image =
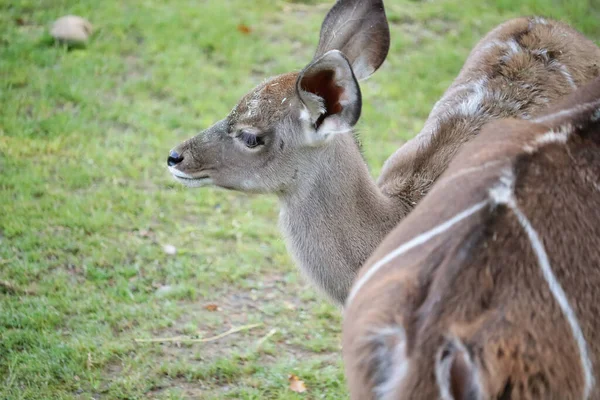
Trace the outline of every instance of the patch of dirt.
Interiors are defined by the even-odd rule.
[[[260,277],[263,284],[260,290],[254,289],[247,291],[238,290],[225,292],[220,291],[209,297],[194,303],[182,303],[181,307],[184,311],[181,318],[176,321],[172,327],[161,331],[153,332],[153,337],[167,337],[186,336],[185,327],[195,323],[203,338],[212,337],[222,333],[233,327],[238,327],[248,325],[258,320],[265,324],[261,327],[229,335],[215,341],[196,345],[202,345],[202,360],[210,361],[238,350],[245,350],[251,342],[258,340],[270,331],[269,323],[277,324],[276,317],[264,309],[265,304],[276,301],[282,304],[291,304],[295,307],[301,306],[298,296],[291,293],[286,293],[284,287],[285,282],[283,274],[274,274]],[[179,358],[188,356],[189,352],[184,349],[195,344],[164,343],[160,345],[166,358]],[[217,305],[218,311],[210,311],[208,305]]]
[[[207,365],[221,358],[227,358],[237,354],[243,355],[256,349],[262,341],[275,345],[276,355],[258,351],[259,363],[263,365],[271,365],[282,359],[280,355],[291,356],[297,359],[309,359],[317,360],[323,365],[336,365],[340,355],[338,351],[315,353],[292,343],[280,335],[290,317],[285,312],[302,312],[311,306],[301,300],[301,293],[309,288],[309,282],[303,282],[299,285],[286,284],[285,273],[273,273],[256,277],[260,283],[257,288],[248,290],[240,289],[225,291],[221,290],[210,296],[193,303],[180,303],[184,313],[170,328],[151,333],[153,337],[170,338],[180,336],[188,336],[190,326],[197,325],[202,338],[214,337],[227,331],[231,328],[245,326],[258,322],[264,325],[255,328],[233,333],[216,340],[204,343],[185,343],[169,342],[152,344],[160,347],[160,358],[164,361],[183,362],[187,365]],[[230,387],[230,383],[218,384],[215,388],[215,382],[190,381],[184,377],[175,376],[163,381],[160,386],[146,394],[151,398],[158,398],[170,387],[179,389],[186,398],[196,398],[206,391],[218,389],[221,394]],[[276,311],[272,311],[271,304],[278,304]],[[318,298],[310,301],[315,303],[325,300]],[[277,329],[277,334],[269,335],[272,329]],[[213,305],[219,307],[215,312]]]

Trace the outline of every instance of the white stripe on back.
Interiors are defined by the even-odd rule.
[[[400,246],[388,254],[373,265],[354,285],[346,301],[346,307],[348,307],[354,297],[360,290],[365,283],[370,280],[375,273],[382,267],[397,257],[418,246],[443,233],[452,227],[457,223],[467,218],[482,209],[490,203],[487,199],[474,205],[456,215],[450,219],[423,233]]]

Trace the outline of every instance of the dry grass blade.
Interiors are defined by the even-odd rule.
[[[270,338],[278,332],[277,328],[273,328],[263,337],[257,341],[256,348],[257,349],[258,349]]]
[[[187,343],[202,343],[214,341],[235,333],[242,331],[253,329],[263,325],[261,322],[256,324],[246,325],[238,327],[233,327],[227,331],[215,336],[207,338],[198,338],[198,339],[181,336],[166,338],[134,339],[135,342],[142,343],[170,342]]]
[[[34,292],[29,290],[18,287],[8,281],[0,280],[0,290],[2,290],[9,293],[18,294],[25,294],[30,295],[35,294]]]

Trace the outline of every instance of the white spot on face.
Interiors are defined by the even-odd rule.
[[[314,128],[314,124],[316,120],[312,116],[307,106],[303,106],[299,114],[299,118],[302,123],[305,143],[310,144],[314,142],[316,133]]]
[[[311,116],[310,118],[310,113],[307,107],[305,106],[304,105],[300,112],[299,119],[307,123],[312,124],[313,122]]]
[[[188,187],[200,187],[212,185],[213,183],[212,179],[205,177],[195,177],[170,166],[168,166],[169,171],[177,181]]]
[[[178,177],[186,179],[192,179],[194,178],[190,175],[181,171],[174,167],[170,166],[168,166],[169,172],[176,177]]]
[[[212,179],[208,178],[187,179],[183,179],[175,176],[175,179],[184,185],[191,188],[196,188],[208,186],[212,186],[214,183]]]
[[[247,110],[245,117],[250,118],[255,117],[260,111],[260,105],[261,95],[265,88],[266,87],[260,87],[254,91],[246,100],[246,104]]]
[[[287,99],[288,98],[283,98],[282,102],[280,103],[283,104],[284,104]]]
[[[246,103],[247,109],[246,118],[251,118],[258,114],[259,107],[259,103],[258,99],[253,99]]]

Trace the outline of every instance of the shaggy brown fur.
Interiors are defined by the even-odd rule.
[[[600,351],[600,115],[600,77],[531,121],[507,119],[488,124],[477,138],[464,146],[426,197],[402,223],[390,233],[363,268],[351,292],[344,319],[343,340],[346,374],[353,399],[456,399],[600,399],[599,373]]]

